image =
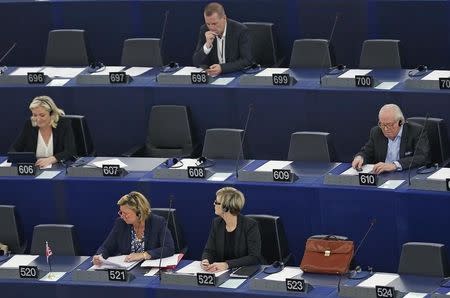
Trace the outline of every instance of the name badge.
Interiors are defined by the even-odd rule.
[[[36,168],[34,164],[32,163],[20,163],[18,164],[17,165],[17,172],[18,176],[34,176],[36,173]]]
[[[439,78],[439,88],[442,89],[450,89],[450,78]]]
[[[302,279],[295,279],[287,278],[285,281],[286,289],[287,291],[292,292],[305,292],[306,287],[305,286],[305,281]]]
[[[210,273],[197,273],[197,284],[200,286],[215,286],[216,284],[216,279],[214,274]]]
[[[45,76],[43,72],[28,72],[27,75],[27,80],[29,84],[44,84],[45,82]]]
[[[290,83],[290,75],[287,73],[283,73],[279,74],[272,74],[272,84],[278,86],[288,86]]]
[[[273,172],[273,181],[280,182],[288,182],[292,180],[292,174],[290,169],[273,169],[272,174]]]
[[[19,266],[19,277],[22,278],[34,278],[34,279],[38,278],[39,273],[38,268],[37,266]]]
[[[128,76],[125,74],[127,73],[122,71],[120,72],[110,72],[109,75],[109,82],[112,84],[123,84],[128,83]]]
[[[379,298],[394,298],[395,296],[395,291],[394,287],[381,286],[377,286],[375,287],[376,291],[376,297]]]
[[[191,83],[194,84],[208,84],[208,76],[206,72],[192,72],[191,75]]]
[[[187,170],[188,178],[197,178],[202,179],[206,178],[206,173],[205,168],[201,167],[187,167]]]
[[[108,269],[108,279],[111,281],[120,281],[122,282],[127,281],[128,273],[126,270],[120,269]]]
[[[362,185],[377,186],[378,175],[371,173],[359,173],[359,184]]]
[[[355,86],[358,87],[373,87],[373,78],[372,76],[364,75],[356,75],[355,78]]]
[[[110,164],[112,165],[102,165],[102,170],[103,176],[108,177],[116,177],[121,176],[122,172],[122,170],[119,165],[114,165]]]

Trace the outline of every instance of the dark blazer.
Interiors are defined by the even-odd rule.
[[[225,222],[222,218],[218,217],[213,220],[209,236],[204,250],[202,256],[202,260],[207,258],[210,263],[217,262],[227,262],[229,267],[232,268],[243,266],[261,264],[263,260],[261,256],[261,238],[258,223],[254,220],[243,215],[238,215],[238,220],[236,229],[234,253],[238,258],[230,260],[225,260],[224,257],[225,233]]]
[[[247,27],[240,23],[231,19],[227,19],[227,30],[225,38],[225,57],[226,63],[222,64],[221,63],[222,73],[227,73],[242,70],[247,66],[251,65],[253,58],[252,59],[251,40],[250,35]],[[205,32],[209,30],[205,24],[200,27],[200,30],[196,49],[193,55],[193,62],[194,66],[199,67],[205,65],[210,66],[214,64],[218,64],[219,60],[217,54],[217,42],[213,41],[213,47],[208,55],[204,54],[203,47],[206,41]]]
[[[58,123],[57,127],[52,129],[53,139],[53,150],[55,158],[59,161],[72,159],[75,154],[76,156],[76,149],[73,132],[70,120],[60,117]],[[11,145],[10,151],[21,152],[36,152],[38,137],[38,132],[39,128],[32,126],[31,120],[27,120],[23,128],[21,133],[12,146]]]
[[[397,161],[401,164],[403,170],[408,169],[412,159],[416,147],[417,145],[417,149],[412,167],[416,167],[426,165],[430,159],[430,152],[429,143],[426,131],[424,131],[418,146],[419,137],[422,130],[422,126],[414,123],[410,123],[406,122],[403,126],[403,130],[401,138],[399,157],[401,158]],[[362,147],[360,152],[356,155],[361,155],[364,159],[364,163],[369,163],[371,164],[385,161],[388,147],[388,139],[384,136],[380,127],[376,126],[371,129],[368,142]]]
[[[171,233],[166,227],[166,220],[162,217],[151,213],[145,224],[145,228],[144,235],[146,252],[154,259],[161,258],[161,253],[164,235],[165,233],[165,239],[163,257],[167,257],[174,254],[174,244]],[[110,256],[123,255],[127,255],[131,253],[131,233],[132,225],[128,225],[121,218],[117,218],[111,231],[106,239],[97,251],[97,254],[101,254],[105,259]]]

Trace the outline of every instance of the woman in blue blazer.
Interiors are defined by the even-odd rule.
[[[128,194],[123,196],[117,203],[120,209],[118,213],[120,217],[116,219],[113,228],[104,242],[97,251],[93,259],[94,265],[101,265],[102,261],[110,256],[123,255],[127,255],[125,260],[130,262],[170,256],[174,254],[174,244],[171,233],[166,226],[166,220],[162,217],[151,213],[150,204],[143,194],[133,191]],[[164,238],[164,248],[162,247]]]

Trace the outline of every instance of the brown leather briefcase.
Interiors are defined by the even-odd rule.
[[[328,236],[321,239],[309,238],[306,244],[304,255],[301,262],[300,267],[304,272],[332,274],[343,274],[348,272],[354,253],[354,245],[353,241],[347,240],[341,240],[333,239],[333,236]]]

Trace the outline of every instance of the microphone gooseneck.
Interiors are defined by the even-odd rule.
[[[161,251],[159,263],[158,267],[160,271],[159,276],[160,281],[161,279],[161,272],[162,268],[161,268],[164,249],[166,238],[166,233],[171,216],[172,207],[173,199],[173,195],[170,195],[169,198],[169,207],[166,224],[165,223],[164,233],[162,241]]]
[[[328,45],[330,45],[333,37],[334,36],[335,28],[337,24],[339,17],[339,13],[336,13],[335,18],[333,25],[328,41]],[[329,48],[328,47],[328,52],[326,50],[322,56],[322,60],[320,66],[320,72],[322,72],[322,70],[324,67],[325,60],[327,53],[328,53],[329,53]],[[319,78],[320,85],[322,85],[322,73],[320,73]]]
[[[244,130],[241,142],[240,143],[240,147],[237,154],[236,159],[235,172],[236,178],[238,178],[239,164],[241,153],[243,156],[243,146],[247,132],[247,129],[252,112],[254,108],[254,106],[251,102],[248,107],[248,109],[247,118],[244,126]]]

